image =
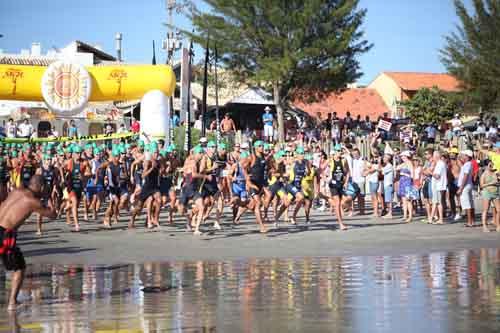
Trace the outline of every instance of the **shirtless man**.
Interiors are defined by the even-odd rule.
[[[56,213],[49,199],[49,208],[44,208],[39,198],[41,194],[43,181],[41,175],[34,175],[30,180],[27,189],[16,189],[12,191],[4,202],[0,205],[0,216],[2,216],[0,223],[0,253],[4,266],[6,270],[14,271],[12,279],[12,289],[9,297],[8,308],[9,311],[14,311],[16,308],[17,297],[22,284],[25,268],[26,267],[23,255],[19,248],[16,247],[17,230],[33,212],[52,219],[56,218]]]
[[[225,135],[233,133],[236,131],[236,127],[234,122],[233,119],[230,118],[230,114],[226,113],[222,121],[221,122],[221,133]]]

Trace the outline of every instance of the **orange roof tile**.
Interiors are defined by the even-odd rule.
[[[337,116],[343,118],[348,111],[354,119],[358,114],[363,118],[368,115],[372,119],[383,115],[385,112],[390,113],[390,111],[387,107],[382,99],[375,89],[361,88],[354,89],[347,89],[340,92],[330,94],[318,102],[310,103],[299,101],[294,102],[294,106],[306,112],[315,117],[319,112],[322,118],[326,118],[328,113],[337,112]]]
[[[460,82],[453,76],[449,74],[439,73],[431,73],[409,72],[382,72],[392,78],[403,90],[414,91],[424,88],[431,88],[435,86],[444,91],[461,91]]]

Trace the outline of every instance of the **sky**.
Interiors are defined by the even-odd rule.
[[[159,48],[166,33],[166,27],[162,24],[167,21],[166,0],[44,0],[0,0],[0,40],[0,48],[5,53],[19,53],[21,49],[29,49],[32,42],[41,42],[43,54],[53,47],[60,48],[75,40],[79,40],[95,45],[100,45],[106,52],[114,54],[114,37],[117,32],[123,33],[123,57],[125,61],[136,63],[150,63],[152,56],[152,40],[156,42],[156,54],[158,62],[164,62],[166,58],[165,52]],[[444,46],[444,36],[454,31],[458,22],[452,0],[361,0],[359,6],[368,10],[363,28],[367,40],[375,44],[371,50],[359,58],[363,75],[359,81],[360,84],[369,84],[381,71],[399,71],[444,72],[445,68],[440,63],[438,50]],[[175,24],[184,28],[189,28],[191,23],[178,14],[174,16]],[[202,57],[202,50],[198,47],[195,52],[198,59]]]

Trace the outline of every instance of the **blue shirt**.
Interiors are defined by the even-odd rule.
[[[175,115],[173,115],[172,120],[172,125],[173,127],[177,127],[179,126],[179,122],[180,122],[179,116]]]
[[[270,113],[264,113],[262,117],[264,125],[271,126],[273,125],[273,115]]]

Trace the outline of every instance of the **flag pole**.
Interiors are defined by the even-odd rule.
[[[201,136],[204,137],[206,136],[206,128],[205,119],[207,112],[207,98],[208,78],[208,74],[209,52],[209,34],[207,34],[207,38],[205,55],[204,70],[203,84],[202,103],[202,131]]]
[[[215,64],[214,68],[215,80],[215,104],[216,110],[215,108],[216,118],[216,138],[217,146],[219,145],[221,140],[220,125],[219,105],[218,92],[218,76],[217,72],[218,60],[218,52],[216,43],[214,49],[215,53],[215,57],[214,60]]]

